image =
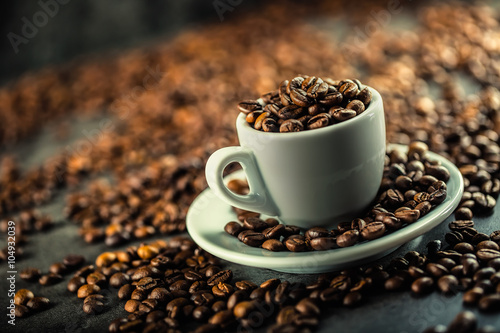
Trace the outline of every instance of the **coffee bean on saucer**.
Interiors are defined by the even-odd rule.
[[[277,252],[285,250],[285,247],[282,242],[276,239],[269,239],[262,243],[262,248],[263,248],[270,251]]]

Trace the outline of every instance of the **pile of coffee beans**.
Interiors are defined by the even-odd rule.
[[[246,115],[246,120],[254,129],[269,132],[296,132],[320,128],[342,122],[351,119],[365,111],[372,99],[372,94],[368,87],[363,86],[359,80],[355,79],[333,80],[329,78],[323,79],[315,76],[301,75],[289,80],[285,80],[280,83],[278,89],[262,95],[259,100],[244,100],[238,104],[238,110]]]
[[[360,242],[374,240],[410,224],[414,223],[444,201],[447,195],[447,187],[446,183],[450,177],[449,171],[437,161],[430,160],[425,156],[428,149],[427,144],[420,142],[415,142],[410,144],[406,153],[396,149],[390,150],[386,155],[383,177],[380,189],[374,205],[369,211],[367,216],[339,223],[336,229],[330,230],[323,227],[313,227],[301,233],[301,229],[295,226],[279,224],[277,220],[273,218],[262,220],[259,213],[234,208],[239,221],[232,221],[227,223],[224,228],[227,233],[238,238],[242,242],[250,246],[259,247],[271,251],[281,251],[288,250],[294,252],[317,250],[327,250],[352,246]],[[248,186],[245,181],[236,179],[229,182],[228,187],[240,195],[248,192]],[[460,209],[465,209],[463,202]],[[460,238],[456,237],[458,243]]]
[[[50,305],[50,301],[48,298],[34,295],[33,292],[27,289],[19,289],[14,296],[15,312],[15,316],[20,318],[28,315],[31,313],[42,311],[47,309]]]
[[[220,322],[235,322],[252,327],[255,314],[262,313],[264,326],[270,326],[272,332],[313,330],[321,315],[333,313],[335,306],[353,306],[386,290],[406,290],[419,294],[435,290],[452,291],[457,281],[468,302],[494,312],[498,291],[496,250],[490,241],[498,244],[496,233],[483,234],[480,227],[470,226],[475,215],[492,213],[500,188],[499,173],[500,91],[500,45],[495,38],[500,32],[497,10],[484,4],[459,2],[448,3],[406,2],[404,7],[420,12],[412,30],[391,31],[392,23],[369,33],[366,19],[373,12],[387,9],[387,1],[354,2],[318,1],[314,5],[276,1],[249,13],[233,13],[237,19],[206,27],[202,31],[181,33],[177,38],[155,48],[126,52],[106,58],[78,61],[28,74],[0,89],[0,123],[10,125],[0,127],[0,140],[2,147],[26,137],[49,121],[72,112],[101,117],[104,107],[109,126],[91,129],[91,147],[87,139],[71,145],[62,152],[56,152],[40,165],[24,170],[12,157],[2,153],[0,172],[0,219],[9,221],[17,212],[27,212],[56,198],[62,189],[70,190],[65,211],[70,219],[78,223],[84,240],[122,247],[130,240],[185,231],[185,211],[195,196],[206,187],[203,167],[209,155],[218,148],[237,144],[233,117],[226,112],[254,92],[273,91],[282,77],[293,77],[299,72],[344,78],[357,77],[381,93],[384,101],[388,142],[406,144],[416,141],[427,143],[430,150],[445,156],[457,165],[465,178],[465,193],[449,234],[429,244],[429,253],[410,253],[384,267],[376,266],[345,271],[338,275],[319,277],[316,284],[304,285],[291,281],[268,282],[263,286],[256,281],[241,282],[235,274],[229,283],[235,293],[247,284],[258,301],[241,305],[231,314],[216,301],[209,307],[209,316],[222,313],[211,322],[177,321],[179,327],[171,330],[220,330]],[[106,311],[106,292],[110,285],[129,284],[136,289],[137,281],[127,282],[126,269],[105,285],[100,274],[87,281],[86,276],[97,270],[107,278],[106,269],[92,265],[87,273],[74,277],[70,289],[77,293],[82,284],[98,286],[83,288],[93,293],[84,310],[91,314],[93,309]],[[325,35],[330,29],[314,29],[314,23],[302,20],[317,14],[318,10],[324,17],[341,15],[351,28],[346,30],[344,42]],[[119,319],[112,330],[124,323],[122,330],[139,331],[146,327],[145,317],[135,318]],[[155,71],[158,85],[142,86],[149,69]],[[178,260],[166,266],[183,271],[188,264]],[[162,327],[175,325],[168,319],[150,320]],[[232,290],[224,285],[216,291],[218,299]],[[182,306],[175,304],[158,309],[166,313]],[[164,251],[181,252],[173,242]],[[104,174],[110,176],[108,184],[99,177]],[[119,259],[112,264],[117,270],[122,263]],[[40,278],[41,272],[34,269],[31,274]],[[274,311],[267,312],[265,306],[274,305]],[[195,311],[201,317],[206,308]],[[360,40],[359,31],[368,32]],[[187,303],[186,314],[194,303]],[[32,252],[29,243],[23,248]],[[246,312],[255,307],[257,312]]]

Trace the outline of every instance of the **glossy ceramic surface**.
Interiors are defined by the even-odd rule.
[[[326,272],[364,263],[377,259],[393,251],[402,245],[429,231],[447,218],[459,204],[463,191],[463,179],[457,167],[442,156],[429,152],[429,158],[440,161],[450,172],[451,176],[447,184],[448,194],[444,202],[415,223],[375,240],[361,243],[351,247],[332,250],[296,253],[286,252],[272,252],[258,248],[251,248],[223,231],[225,224],[232,220],[236,220],[236,215],[230,205],[218,198],[211,189],[207,189],[198,196],[192,204],[187,215],[187,230],[196,243],[207,251],[223,259],[240,264],[286,272],[306,274]],[[228,176],[225,180],[245,177],[241,170]],[[406,151],[408,146],[392,145],[388,149],[399,149]]]

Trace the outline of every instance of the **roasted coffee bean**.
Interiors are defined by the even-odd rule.
[[[93,272],[95,269],[96,268],[92,265],[88,265],[81,268],[73,274],[75,275],[73,276],[80,276],[86,278],[86,276]]]
[[[488,240],[484,240],[486,241],[479,242],[476,246],[476,250],[486,249],[490,249],[498,251],[500,250],[500,246],[496,243],[492,241]]]
[[[336,242],[339,247],[348,247],[353,245],[357,243],[359,239],[359,231],[357,230],[349,230],[338,236]]]
[[[431,210],[432,206],[428,201],[424,201],[419,203],[414,207],[414,209],[419,211],[420,213],[420,217],[424,216],[425,215]],[[419,193],[415,194],[418,195],[418,194]]]
[[[241,241],[247,245],[254,247],[260,247],[266,240],[265,236],[261,233],[252,231],[253,232],[248,233],[243,236],[242,237]],[[241,232],[240,235],[242,234]]]
[[[477,319],[473,312],[467,311],[463,311],[458,314],[451,322],[448,326],[447,332],[467,333],[472,332],[477,328]]]
[[[163,287],[159,287],[154,289],[149,293],[148,298],[148,299],[152,299],[156,300],[161,303],[167,303],[173,299],[173,298],[172,294],[165,288]]]
[[[283,122],[279,127],[279,131],[283,133],[288,132],[299,132],[304,130],[304,124],[300,121],[296,119],[288,119],[284,121]]]
[[[358,100],[359,100],[366,106],[368,106],[370,103],[372,98],[372,94],[370,90],[366,87],[365,87],[358,92],[355,98]]]
[[[462,261],[463,269],[463,275],[471,277],[479,268],[480,267],[478,262],[477,261],[477,260],[470,258],[468,258]]]
[[[101,313],[104,309],[104,303],[98,300],[90,300],[92,301],[84,302],[83,307],[83,311],[88,314],[97,314]]]
[[[453,231],[445,234],[445,239],[447,243],[451,245],[455,245],[459,243],[463,242],[464,239],[461,233],[457,231]]]
[[[426,266],[426,272],[435,277],[440,277],[444,275],[448,274],[448,270],[443,266],[439,264],[435,263],[428,263]]]
[[[346,121],[353,118],[357,115],[356,111],[351,109],[347,109],[340,107],[334,107],[330,109],[328,114],[337,122],[341,122]]]
[[[285,233],[285,226],[282,224],[277,224],[277,225],[270,227],[267,228],[262,232],[267,239],[275,239],[279,240],[281,236],[283,236]]]
[[[257,217],[249,217],[245,219],[243,225],[246,229],[251,230],[257,231],[261,231],[267,228],[268,227],[265,221]]]
[[[224,310],[216,312],[212,317],[209,318],[208,322],[211,324],[219,325],[223,327],[226,326],[230,325],[234,320],[233,313],[231,310]]]
[[[423,333],[447,333],[447,327],[443,325],[439,324],[440,325],[433,326],[428,328],[423,331]]]
[[[453,249],[458,252],[463,254],[470,253],[474,252],[474,247],[472,244],[463,242],[461,243],[459,243],[454,246]]]
[[[130,279],[128,275],[124,273],[120,272],[117,272],[110,277],[109,282],[110,286],[114,287],[115,288],[119,288],[124,285],[128,283],[129,283]]]
[[[454,231],[459,231],[466,228],[473,228],[474,226],[474,222],[471,220],[458,220],[449,223],[449,228]]]
[[[87,284],[96,284],[102,287],[107,283],[107,280],[105,275],[101,273],[96,271],[96,272],[89,274],[86,279]]]
[[[440,240],[432,240],[426,245],[429,256],[433,256],[437,254],[437,252],[441,250],[441,246],[442,244]]]
[[[473,281],[477,281],[489,279],[490,277],[496,273],[496,271],[494,268],[490,267],[485,267],[476,271],[473,276]]]
[[[284,237],[287,237],[292,235],[296,235],[300,234],[301,230],[299,227],[291,225],[287,225],[286,224],[285,229]]]
[[[326,228],[322,227],[314,227],[305,231],[304,235],[308,240],[321,237],[329,237],[330,235],[330,233]]]
[[[14,298],[14,303],[18,305],[26,305],[26,303],[34,297],[34,293],[27,289],[20,289],[15,293]]]
[[[331,120],[329,115],[326,113],[321,113],[317,115],[310,118],[307,123],[307,129],[315,129],[325,127],[329,125]]]
[[[219,283],[213,286],[212,288],[212,292],[214,296],[221,298],[226,298],[234,291],[233,287],[229,284],[227,283],[219,282]]]
[[[75,269],[81,266],[85,263],[85,257],[81,255],[73,254],[69,254],[65,256],[63,260],[63,264],[69,268],[74,269]]]
[[[78,289],[85,284],[85,280],[83,277],[79,276],[73,276],[75,277],[71,278],[67,285],[67,287],[68,291],[73,292],[77,292]]]
[[[132,294],[135,289],[135,287],[130,284],[124,284],[118,291],[118,298],[121,300],[127,299],[131,297]]]
[[[343,99],[343,95],[339,92],[338,91],[334,91],[332,92],[328,92],[323,98],[319,99],[318,103],[321,105],[326,107],[330,107],[334,105],[338,105],[342,103]]]
[[[487,241],[491,239],[490,238],[489,235],[482,233],[478,233],[472,238],[471,243],[474,245],[476,245],[483,241]]]
[[[310,86],[307,90],[307,94],[309,97],[314,99],[324,97],[328,91],[328,84],[325,82],[320,82],[321,79],[318,79],[318,80],[315,84]]]
[[[244,230],[243,226],[241,226],[241,224],[237,222],[231,221],[233,222],[228,222],[224,228],[227,233],[233,236],[237,236],[242,230]]]
[[[31,282],[37,281],[40,277],[41,276],[41,272],[39,269],[30,267],[25,269],[19,273],[20,278],[26,281]]]
[[[378,238],[380,238],[384,234],[386,229],[384,224],[381,222],[372,222],[368,224],[367,223],[366,227],[361,230],[361,235],[364,239],[368,240],[372,240]]]
[[[484,295],[484,290],[481,288],[476,287],[466,291],[463,296],[463,303],[467,305],[476,305],[479,301]]]
[[[125,311],[132,313],[138,310],[141,304],[141,302],[137,300],[133,300],[131,299],[127,301],[124,306]]]
[[[362,294],[359,292],[355,291],[353,292],[349,292],[345,297],[344,295],[343,304],[344,306],[351,307],[357,306],[362,300]]]
[[[137,289],[133,290],[130,296],[131,299],[142,301],[146,299],[148,294],[147,290],[139,289],[135,288]]]
[[[293,103],[298,106],[303,107],[307,107],[311,105],[313,101],[307,94],[307,92],[302,89],[295,89],[290,91],[290,97]]]
[[[476,254],[479,260],[486,261],[486,262],[493,259],[500,258],[500,251],[491,249],[481,249],[477,251]]]
[[[438,279],[437,284],[438,287],[441,292],[447,294],[453,294],[457,293],[458,289],[459,283],[458,279],[455,276],[451,275],[443,275]]]
[[[269,239],[262,243],[262,248],[271,251],[276,252],[283,251],[286,249],[282,242],[276,239]]]
[[[98,293],[101,289],[98,285],[94,284],[85,284],[78,289],[77,294],[78,298],[85,298],[90,295]]]
[[[241,281],[239,281],[235,283],[236,288],[240,290],[249,291],[250,291],[257,288],[258,287],[256,284],[251,281],[245,280]]]
[[[283,242],[288,250],[294,252],[302,252],[307,251],[307,245],[305,239],[305,237],[301,235],[293,235],[289,237]]]
[[[50,305],[50,301],[49,299],[45,297],[41,297],[37,296],[30,299],[26,304],[26,305],[30,310],[35,311],[42,311],[47,309]]]
[[[356,113],[358,115],[365,111],[365,107],[364,103],[358,100],[352,100],[346,105],[346,109],[354,110]]]
[[[143,278],[136,283],[136,288],[141,290],[148,291],[154,289],[157,285],[158,284],[157,281],[150,277],[146,277],[144,278]],[[184,280],[180,280],[186,282],[185,284],[189,284]],[[179,286],[179,289],[183,289],[184,290],[186,288],[180,288]],[[172,283],[170,287],[172,287],[173,284]],[[176,283],[179,282],[181,281],[177,281]]]
[[[430,293],[434,288],[434,282],[432,278],[426,277],[422,277],[417,279],[413,282],[411,286],[411,290],[416,294],[421,295]]]
[[[319,251],[334,249],[338,247],[337,244],[337,239],[334,237],[319,237],[317,238],[311,239],[309,242],[310,247],[314,250]]]
[[[415,209],[414,210],[410,209],[409,210],[405,210],[397,212],[394,213],[395,217],[405,224],[410,224],[416,222],[420,216],[420,211]]]
[[[500,311],[500,294],[496,293],[496,294],[487,295],[481,298],[478,303],[478,307],[481,311],[490,312],[496,312]]]
[[[247,318],[251,313],[255,311],[255,305],[254,301],[243,301],[236,304],[233,309],[233,313],[234,317],[239,318]]]
[[[304,78],[299,76],[298,76],[289,81],[289,82],[286,88],[286,93],[290,94],[292,90],[297,89],[301,89],[302,87],[302,83],[304,82]]]
[[[230,282],[233,276],[233,274],[231,270],[223,270],[210,277],[207,282],[208,285],[212,287],[213,286],[221,282],[228,283]]]
[[[148,245],[141,245],[137,250],[137,254],[141,259],[146,260],[154,258],[159,253],[158,249],[152,246]]]
[[[462,208],[458,208],[455,212],[455,218],[458,220],[470,220],[473,218],[473,214],[471,210],[469,208],[465,207],[460,207]]]
[[[339,92],[343,95],[345,99],[351,99],[355,97],[358,93],[358,88],[356,84],[352,82],[344,82],[339,88]]]
[[[262,106],[258,101],[254,100],[247,100],[240,102],[238,105],[238,110],[243,113],[246,114],[250,113],[250,112],[262,109]]]
[[[39,281],[40,285],[44,286],[48,286],[53,285],[59,283],[63,279],[61,275],[52,273],[48,273],[50,274],[42,275],[39,279]]]
[[[15,306],[14,313],[15,317],[21,318],[27,316],[29,312],[29,308],[27,306],[15,304]]]

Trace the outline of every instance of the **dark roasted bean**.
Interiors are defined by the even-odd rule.
[[[48,298],[44,297],[34,297],[28,301],[26,305],[30,310],[35,311],[42,311],[47,309],[50,305],[50,301]]]
[[[287,249],[293,252],[302,252],[307,250],[307,245],[305,239],[305,237],[300,235],[292,235],[285,240],[284,243]]]
[[[19,273],[20,278],[26,281],[31,282],[37,281],[40,277],[41,276],[41,272],[39,269],[29,267],[31,268],[27,268],[20,272],[20,275]]]
[[[34,297],[34,293],[27,289],[20,289],[15,293],[14,298],[14,303],[20,305],[26,305],[26,303]]]
[[[447,332],[465,333],[474,332],[477,326],[477,321],[476,317],[473,312],[467,311],[463,311],[458,314],[452,321],[448,326]]]
[[[282,242],[276,239],[269,239],[263,242],[261,246],[264,249],[275,252],[283,251],[286,249]]]
[[[341,247],[348,247],[353,245],[357,243],[359,238],[359,231],[357,230],[349,230],[338,236],[336,241],[338,246]]]
[[[361,234],[364,239],[370,240],[374,239],[379,238],[384,234],[386,229],[385,226],[382,222],[373,222],[368,224],[367,223],[366,227],[361,230]]]
[[[414,293],[419,295],[426,294],[430,293],[434,288],[434,282],[432,278],[426,277],[422,277],[417,279],[412,283],[411,288]]]
[[[247,100],[240,102],[238,105],[238,109],[239,111],[244,113],[247,114],[253,111],[257,110],[262,109],[262,105],[257,101],[255,100]]]

